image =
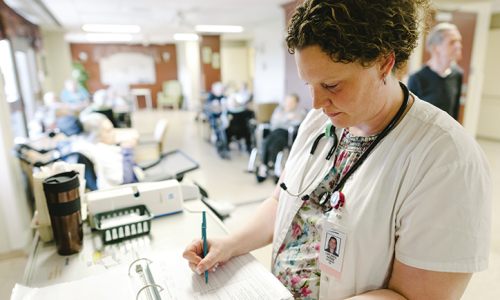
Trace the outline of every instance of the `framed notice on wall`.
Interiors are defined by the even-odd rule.
[[[156,83],[156,74],[154,57],[140,53],[125,52],[121,52],[99,59],[99,65],[102,84],[107,85],[125,84],[129,85],[146,84],[148,85]]]
[[[207,46],[206,46],[202,48],[202,60],[204,64],[210,64],[212,60],[212,51],[211,47]]]
[[[212,68],[215,69],[220,69],[220,53],[216,52],[215,51],[212,55]]]

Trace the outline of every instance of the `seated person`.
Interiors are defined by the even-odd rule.
[[[254,113],[246,108],[246,106],[240,104],[237,100],[233,93],[228,97],[226,106],[227,112],[227,124],[225,124],[226,129],[225,129],[228,142],[230,142],[233,136],[238,139],[244,138],[246,143],[247,151],[250,153],[252,149],[251,140],[251,133],[249,127],[249,120],[254,117]]]
[[[288,142],[288,128],[292,126],[299,126],[305,116],[304,110],[298,107],[299,97],[295,94],[291,94],[286,96],[283,106],[277,106],[271,117],[270,126],[271,133],[265,139],[262,151],[262,165],[258,167],[257,174],[257,178],[258,182],[262,182],[267,176],[268,167],[273,167],[277,154],[287,146]]]
[[[216,119],[220,117],[222,109],[221,101],[224,100],[224,85],[220,82],[214,82],[212,86],[211,92],[205,103],[204,108],[204,113],[209,119],[210,124],[212,128],[216,129]]]
[[[112,107],[113,112],[118,114],[123,113],[129,113],[130,111],[130,106],[126,99],[125,99],[119,95],[118,91],[111,87],[109,87],[106,91],[106,100],[105,105]]]
[[[68,137],[72,137],[71,136],[80,134],[83,130],[81,122],[75,117],[73,115],[69,114],[64,114],[62,115],[57,117],[56,120],[56,125],[58,129]]]
[[[90,95],[86,89],[81,86],[77,85],[76,81],[73,79],[67,79],[65,82],[65,88],[61,92],[60,98],[62,102],[66,104],[68,108],[76,111],[80,111],[90,104]]]
[[[246,82],[242,82],[239,90],[236,93],[232,94],[236,96],[235,97],[238,103],[243,106],[248,104],[252,99],[252,94],[250,90],[249,91],[248,86]]]
[[[134,148],[138,142],[134,139],[122,142],[118,145],[115,144],[115,132],[112,124],[106,116],[98,113],[92,113],[82,118],[83,134],[71,142],[71,146],[70,152],[81,152],[93,162],[95,171],[97,178],[97,189],[104,189],[124,184],[132,183],[138,181],[138,176],[141,177],[142,170],[134,164]]]
[[[237,93],[233,93],[227,97],[227,99],[225,103],[225,108],[226,108],[228,112],[234,113],[238,113],[243,111],[247,109],[244,102],[243,104],[238,100],[238,96]]]
[[[56,127],[56,111],[62,108],[62,105],[57,98],[54,92],[46,92],[43,98],[43,105],[38,107],[35,113],[32,121],[28,124],[30,136],[33,136],[44,132],[53,131]]]
[[[88,115],[92,113],[97,112],[105,115],[112,123],[114,128],[118,127],[111,106],[109,106],[110,102],[107,97],[107,92],[104,88],[95,92],[93,96],[93,101],[86,107],[81,111],[79,115],[80,119],[84,118]]]

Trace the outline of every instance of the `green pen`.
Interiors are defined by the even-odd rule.
[[[204,254],[203,258],[206,257],[207,253],[207,247],[206,228],[206,213],[207,212],[203,211],[202,231],[203,246],[204,250]],[[208,268],[205,272],[205,279],[207,285],[208,283]]]

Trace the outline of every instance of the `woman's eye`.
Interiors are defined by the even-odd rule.
[[[337,87],[336,83],[335,85],[325,85],[325,88],[328,89],[333,89]]]

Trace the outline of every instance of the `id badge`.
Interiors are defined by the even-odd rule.
[[[345,252],[345,249],[347,230],[343,227],[326,220],[325,220],[321,239],[322,243],[321,244],[319,260],[320,264],[320,270],[340,280],[342,275],[342,270]]]

